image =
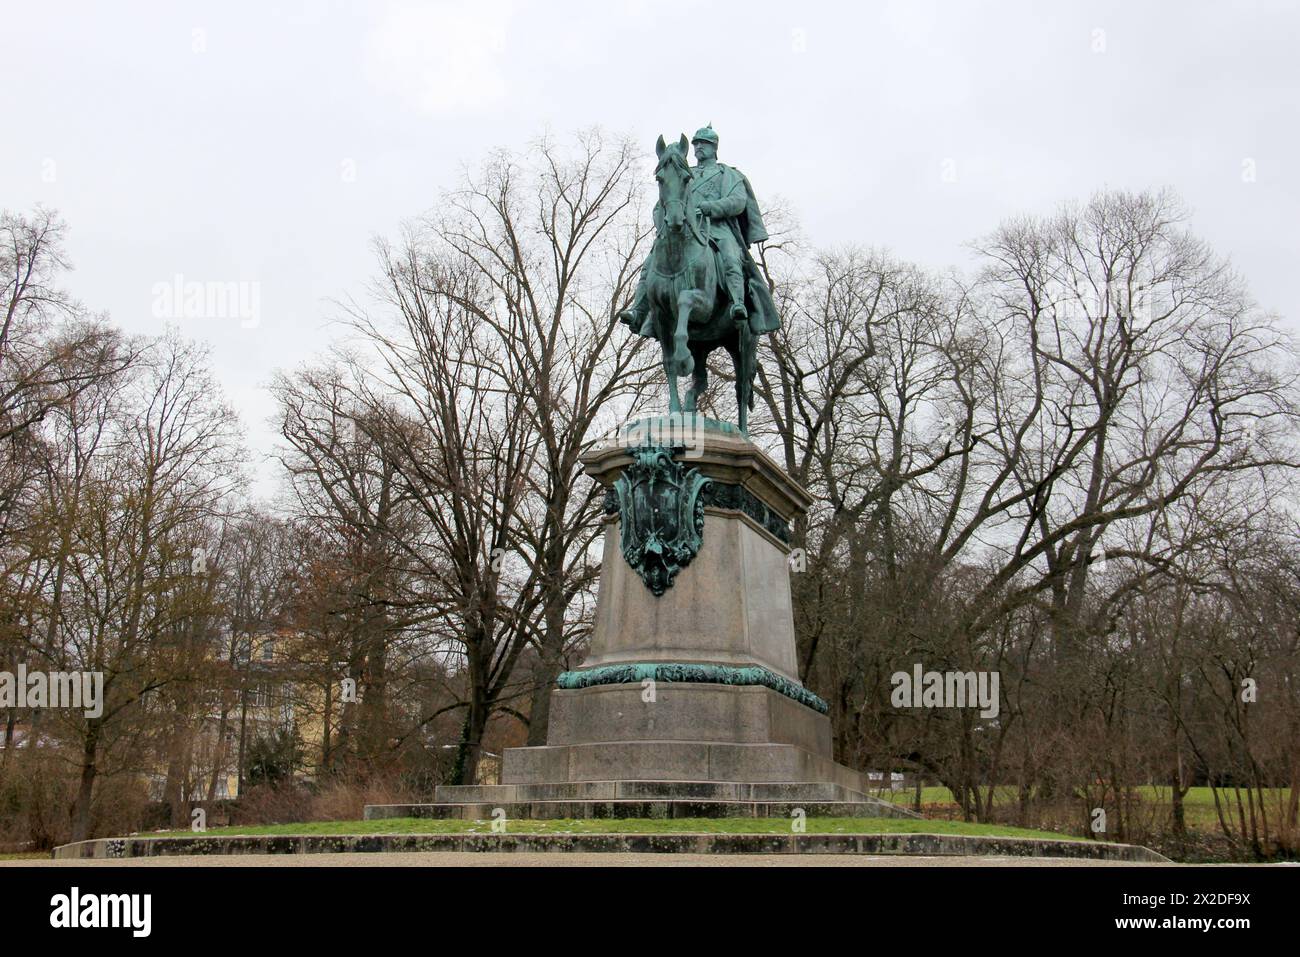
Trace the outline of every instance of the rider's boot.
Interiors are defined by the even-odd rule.
[[[632,305],[628,308],[619,312],[617,317],[619,321],[626,324],[635,332],[642,332],[649,318],[649,306],[644,275],[638,284]]]
[[[639,334],[653,336],[653,331],[648,306],[643,304],[640,308],[634,307],[621,311],[618,315],[618,319],[629,326],[632,331]]]
[[[617,313],[619,321],[627,325],[635,332],[639,332],[643,323],[647,317],[647,310],[633,307]]]

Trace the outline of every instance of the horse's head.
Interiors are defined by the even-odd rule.
[[[655,145],[658,159],[655,175],[658,186],[660,202],[664,211],[665,227],[672,232],[680,231],[686,222],[688,193],[693,174],[688,161],[689,142],[683,133],[679,142],[671,145],[666,145],[662,134]]]

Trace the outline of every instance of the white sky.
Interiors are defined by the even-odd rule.
[[[966,244],[1014,213],[1044,213],[1102,187],[1175,187],[1194,212],[1193,228],[1236,262],[1259,300],[1294,330],[1300,313],[1300,66],[1295,49],[1300,13],[1287,4],[1214,2],[782,3],[603,2],[257,3],[13,3],[4,12],[0,84],[0,205],[22,212],[43,201],[70,222],[71,292],[131,332],[160,332],[153,287],[173,280],[259,283],[260,319],[253,329],[235,318],[182,320],[183,332],[211,343],[215,370],[249,428],[255,453],[271,449],[270,402],[263,388],[274,370],[312,358],[333,335],[331,300],[358,293],[374,271],[371,238],[428,209],[468,164],[495,146],[523,147],[547,128],[559,134],[595,124],[652,143],[712,121],[721,138],[720,158],[745,170],[762,200],[780,195],[794,208],[811,243],[880,245],[931,268],[966,265]]]

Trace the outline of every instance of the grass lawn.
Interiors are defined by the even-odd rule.
[[[1192,787],[1183,798],[1187,824],[1192,827],[1218,829],[1218,822],[1212,789],[1208,787]],[[1168,811],[1171,805],[1171,788],[1157,786],[1140,786],[1133,789],[1143,804]],[[923,787],[922,792],[922,805],[956,805],[951,792],[947,787]],[[911,807],[914,800],[914,789],[872,792],[877,796],[902,806]],[[1236,800],[1232,790],[1220,788],[1218,794],[1226,815],[1231,823],[1236,813]],[[1289,798],[1289,789],[1271,789],[1266,791],[1267,808],[1271,813]],[[1017,788],[1010,786],[995,787],[995,800],[997,805],[1013,804],[1018,798]]]
[[[790,834],[791,820],[786,818],[737,818],[700,819],[594,819],[512,820],[507,823],[509,833],[548,834],[646,834],[679,833]],[[210,829],[206,835],[326,835],[491,833],[491,821],[444,820],[417,818],[397,818],[371,821],[329,821]],[[926,833],[1079,840],[1073,836],[1000,825],[950,821],[877,818],[811,818],[806,819],[807,833],[826,834]],[[138,836],[194,836],[190,831],[172,831]]]

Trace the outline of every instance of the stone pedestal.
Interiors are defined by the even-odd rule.
[[[481,817],[501,807],[512,817],[612,817],[787,816],[798,806],[807,814],[841,816],[914,816],[888,802],[868,797],[866,776],[834,762],[827,706],[798,681],[790,582],[789,525],[811,505],[810,496],[733,426],[693,417],[636,422],[583,457],[587,473],[607,488],[604,549],[592,645],[580,669],[562,675],[551,700],[547,745],[504,750],[501,785],[438,787],[435,804],[367,808],[367,816]],[[665,587],[662,564],[641,562],[646,527],[680,511],[702,538],[693,556],[676,551],[670,522],[662,543],[675,573]],[[644,486],[639,499],[630,489],[639,473],[634,464],[651,460],[693,492],[683,496],[645,491],[675,486],[672,481]],[[644,578],[623,553],[624,521],[630,524],[629,538]],[[672,461],[646,453],[646,447],[674,447]],[[626,506],[640,518],[620,515]]]
[[[701,548],[662,594],[657,596],[623,556],[617,497],[608,495],[601,580],[590,652],[578,671],[565,674],[552,697],[547,746],[505,750],[502,767],[503,786],[622,781],[825,784],[860,793],[867,789],[863,776],[831,761],[831,728],[823,703],[798,683],[789,568],[789,524],[809,507],[812,499],[766,455],[732,427],[692,417],[664,429],[660,420],[632,424],[618,440],[593,449],[584,459],[585,471],[609,490],[634,460],[631,445],[672,432],[668,442],[682,442],[673,458],[711,480],[703,492],[703,532]]]

